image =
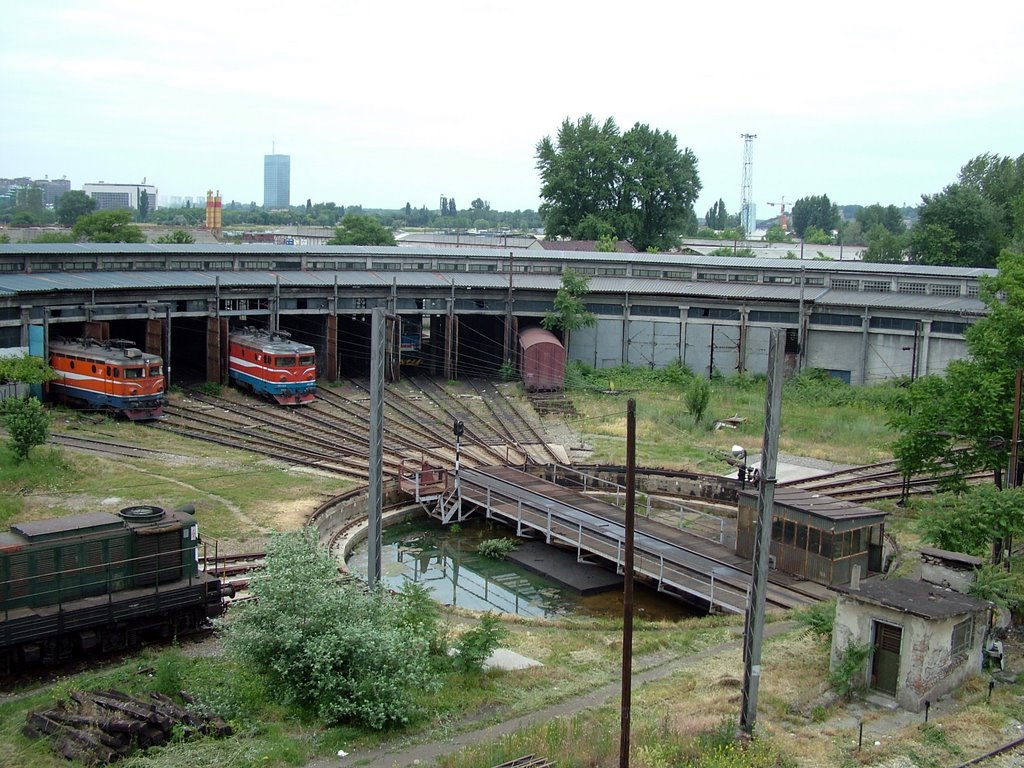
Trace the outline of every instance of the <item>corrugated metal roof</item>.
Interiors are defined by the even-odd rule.
[[[807,514],[831,520],[846,520],[864,518],[882,518],[888,514],[884,511],[794,487],[777,487],[774,498],[776,507],[782,506]],[[740,496],[748,500],[757,500],[757,490],[740,490]]]
[[[966,614],[978,614],[987,610],[991,604],[983,600],[922,581],[901,578],[897,579],[862,581],[857,590],[845,585],[832,588],[855,601],[877,605],[929,619],[943,619]]]
[[[137,244],[116,243],[28,244],[0,244],[0,256],[33,254],[110,255],[207,255],[225,258],[273,255],[283,259],[300,257],[304,254],[338,258],[350,257],[421,255],[425,258],[442,257],[465,260],[477,258],[492,261],[497,257],[493,248],[406,246],[337,246],[315,245],[289,246],[256,243],[236,244],[215,243],[182,245],[149,243]],[[528,250],[514,252],[513,260],[545,262],[558,261],[618,264],[675,265],[697,267],[749,267],[757,270],[790,272],[803,270],[807,273],[825,272],[880,273],[920,277],[925,276],[969,278],[997,274],[994,269],[898,264],[880,264],[857,261],[701,256],[667,253],[618,253]]]

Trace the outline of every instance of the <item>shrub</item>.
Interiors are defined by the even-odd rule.
[[[794,619],[803,626],[810,633],[821,639],[830,639],[833,634],[836,603],[832,600],[816,603],[801,610],[794,615]]]
[[[40,401],[34,397],[28,398],[11,398],[3,401],[0,408],[0,415],[9,435],[9,446],[17,461],[21,462],[27,459],[32,448],[45,443],[49,434],[49,417]]]
[[[513,538],[501,538],[489,539],[481,541],[478,547],[478,551],[482,556],[494,559],[504,559],[506,555],[515,549],[517,545],[517,541]]]
[[[430,651],[437,629],[423,609],[421,599],[414,597],[404,603],[382,590],[365,591],[358,585],[338,582],[336,560],[316,542],[314,531],[301,531],[274,536],[268,548],[264,572],[253,578],[249,586],[257,601],[245,606],[235,619],[226,622],[225,645],[240,664],[247,663],[264,676],[283,702],[310,710],[329,723],[352,721],[377,729],[409,722],[418,711],[412,691],[437,689],[437,665],[431,663]]]
[[[507,635],[508,631],[501,624],[497,617],[489,612],[481,617],[480,624],[464,633],[459,638],[454,648],[453,664],[458,671],[465,672],[481,672],[484,663]]]
[[[834,668],[829,672],[827,680],[832,688],[842,697],[848,700],[865,687],[864,672],[865,663],[871,652],[871,646],[867,644],[859,644],[851,642],[842,652]]]
[[[705,414],[710,401],[711,393],[711,386],[710,382],[702,377],[695,377],[690,383],[685,392],[684,398],[687,408],[692,415],[695,424],[700,424],[703,420]]]

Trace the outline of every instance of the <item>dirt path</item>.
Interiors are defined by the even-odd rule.
[[[429,766],[441,757],[467,747],[496,740],[529,726],[595,708],[620,695],[621,684],[616,680],[584,695],[574,697],[536,711],[478,729],[463,732],[442,740],[422,743],[394,750],[394,745],[386,745],[367,752],[354,752],[343,758],[336,757],[322,758],[308,764],[305,768],[337,768],[341,766],[364,768],[403,768],[407,766]],[[743,638],[737,638],[689,655],[675,658],[662,664],[663,657],[642,659],[634,671],[632,681],[634,690],[643,684],[668,677],[678,671],[698,664],[704,660],[741,647]],[[792,622],[777,622],[766,626],[765,637],[771,637],[792,630],[796,625]],[[735,628],[735,632],[742,632],[742,628]]]

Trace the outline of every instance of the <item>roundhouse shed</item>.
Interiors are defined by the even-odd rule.
[[[517,356],[517,327],[535,325],[551,309],[565,270],[589,276],[589,291],[584,301],[598,323],[572,334],[567,357],[600,368],[630,365],[660,368],[678,359],[698,374],[764,373],[767,365],[767,340],[772,329],[785,329],[788,372],[815,366],[851,383],[872,383],[894,377],[942,373],[951,361],[966,356],[965,330],[988,310],[978,296],[979,280],[994,270],[757,258],[753,259],[672,254],[625,254],[566,251],[520,251],[509,256],[493,249],[345,246],[94,244],[0,244],[0,347],[29,347],[32,334],[67,336],[81,335],[86,323],[110,322],[111,333],[164,358],[176,377],[191,368],[211,381],[222,380],[228,328],[242,323],[290,332],[295,340],[315,347],[319,378],[365,374],[369,364],[369,317],[377,306],[431,330],[421,355],[423,372],[452,377],[497,373],[502,363]]]

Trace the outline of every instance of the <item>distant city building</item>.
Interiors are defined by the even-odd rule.
[[[278,154],[264,155],[264,208],[270,209],[287,208],[290,204],[290,156]]]
[[[70,181],[65,178],[57,180],[44,179],[38,180],[33,180],[27,177],[19,177],[17,178],[0,178],[0,197],[12,196],[17,190],[35,187],[41,189],[43,193],[43,205],[47,207],[54,207],[59,199],[65,192],[70,191]]]
[[[168,199],[167,207],[173,208],[192,207],[201,207],[205,204],[206,196],[191,196],[171,195]]]
[[[140,193],[144,191],[148,194],[149,210],[155,210],[158,206],[158,192],[157,187],[143,183],[139,184],[118,184],[99,182],[97,183],[87,183],[83,185],[83,191],[96,202],[96,210],[128,209],[137,210]]]

